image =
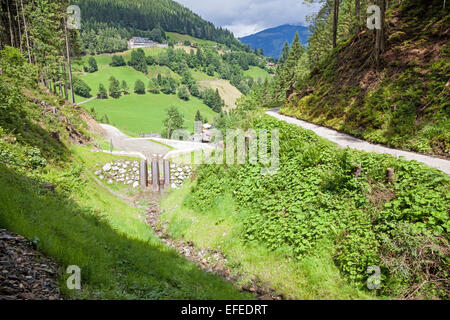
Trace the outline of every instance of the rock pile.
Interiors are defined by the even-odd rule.
[[[123,159],[113,162],[109,162],[103,165],[102,167],[95,171],[95,175],[101,180],[106,182],[108,184],[118,183],[119,184],[129,185],[136,189],[139,185],[139,162],[137,161]],[[170,182],[172,188],[177,189],[183,184],[185,180],[189,179],[192,173],[192,166],[188,165],[172,164],[170,166]],[[151,183],[152,178],[150,165],[149,163],[148,174],[149,183]],[[163,174],[163,169],[161,166],[160,169],[161,179]]]
[[[170,168],[171,186],[173,189],[177,189],[183,184],[185,180],[189,179],[192,174],[192,166],[188,165],[184,165],[172,164],[171,163]]]
[[[123,159],[113,162],[106,163],[103,167],[95,172],[99,179],[107,182],[107,184],[111,184],[116,183],[120,184],[131,185],[135,188],[137,188],[139,184],[139,162],[137,161]]]

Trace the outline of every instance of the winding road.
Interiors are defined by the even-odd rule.
[[[397,157],[402,157],[407,160],[413,160],[421,162],[429,166],[430,167],[438,169],[444,172],[448,175],[450,175],[450,161],[442,159],[411,152],[394,149],[380,145],[372,144],[366,141],[362,140],[341,132],[321,126],[280,114],[279,111],[280,107],[266,112],[267,115],[274,117],[282,121],[307,129],[311,130],[321,137],[322,137],[331,141],[343,148],[349,148],[354,149],[382,154],[389,154]]]
[[[105,124],[101,124],[101,125],[105,132],[104,138],[112,142],[114,148],[119,149],[123,152],[134,153],[138,153],[147,159],[151,159],[155,154],[162,158],[176,156],[201,150],[212,149],[216,147],[210,144],[189,141],[173,140],[158,138],[133,138],[121,132],[120,130],[113,126]]]
[[[154,154],[162,156],[166,155],[170,150],[169,148],[157,143],[151,141],[147,139],[134,139],[121,132],[120,130],[113,126],[105,124],[100,124],[106,133],[105,137],[108,141],[112,140],[113,147],[121,150],[127,152],[138,152],[144,155],[147,159],[151,159]]]

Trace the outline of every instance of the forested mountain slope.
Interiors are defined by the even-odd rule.
[[[441,0],[427,1],[408,0],[391,4],[386,13],[385,48],[380,54],[378,62],[374,46],[375,40],[375,33],[362,26],[362,32],[350,38],[342,37],[336,49],[319,62],[312,65],[309,76],[297,73],[296,79],[290,83],[286,93],[287,100],[282,113],[337,129],[373,142],[414,151],[448,157],[450,149],[450,124],[449,91],[450,57],[449,37],[450,33],[450,18],[448,6],[444,9]],[[310,61],[314,61],[316,51],[310,50]]]
[[[116,42],[116,48],[112,48],[114,52],[118,49],[126,49],[126,41],[132,36],[141,36],[153,38],[155,40],[160,40],[157,29],[163,32],[175,32],[183,34],[187,34],[202,39],[211,40],[231,46],[242,46],[230,31],[221,28],[217,28],[211,23],[204,20],[199,16],[180,4],[171,0],[142,0],[138,1],[118,0],[75,0],[70,3],[80,6],[82,16],[82,34],[87,46],[87,37],[91,37],[95,34],[100,35],[109,42]],[[105,45],[111,45],[111,43],[105,43]]]

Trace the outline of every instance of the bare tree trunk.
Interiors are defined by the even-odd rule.
[[[378,3],[381,10],[380,16],[381,22],[381,29],[376,29],[376,33],[375,54],[377,66],[379,65],[380,60],[380,56],[385,50],[385,12],[386,0],[378,0]]]
[[[70,99],[68,97],[67,78],[66,65],[64,62],[62,65],[63,69],[64,85],[64,96],[66,100]],[[64,52],[63,55],[64,57]]]
[[[11,17],[9,2],[9,0],[6,1],[7,11],[8,19],[10,34],[10,39],[11,47],[14,47],[15,45],[13,29]]]
[[[68,20],[64,19],[64,23],[66,42],[66,46],[67,58],[68,66],[69,82],[71,93],[71,97],[72,103],[75,103],[75,99],[73,89],[73,85],[71,67],[71,62],[70,53],[69,40],[67,28],[67,21]]]
[[[23,4],[23,0],[19,0],[21,1],[22,19],[23,17],[24,26],[24,30],[26,38],[28,54],[29,61],[30,65],[32,62],[31,58],[30,45],[27,28],[27,25],[25,17],[24,9]]]
[[[17,19],[18,27],[19,39],[19,43],[20,51],[22,54],[22,38],[21,29],[20,18],[18,4],[18,0],[15,0],[16,9]]]
[[[360,25],[360,0],[355,0],[355,8],[356,26],[356,35],[360,35],[359,34],[361,30]]]
[[[333,48],[336,48],[337,44],[337,32],[339,13],[339,6],[340,0],[334,0],[334,9],[333,28]]]

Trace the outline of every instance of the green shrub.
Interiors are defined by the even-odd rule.
[[[73,83],[73,87],[74,93],[85,98],[89,98],[92,96],[90,92],[91,92],[91,89],[82,79],[78,78],[74,78]]]

